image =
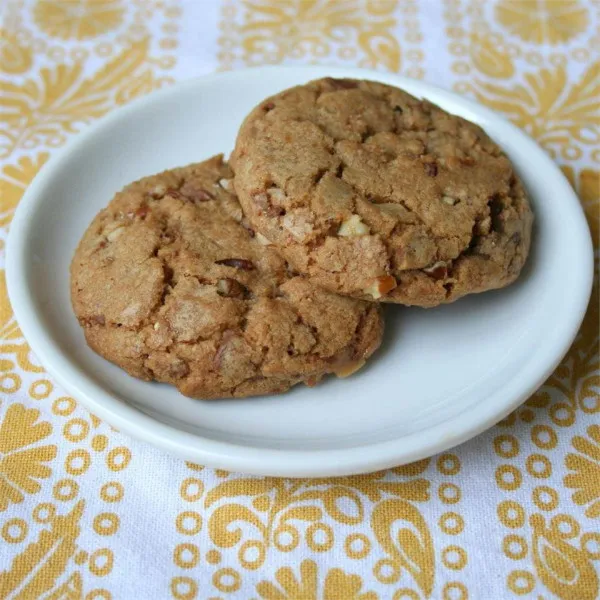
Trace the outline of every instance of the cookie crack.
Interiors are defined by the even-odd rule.
[[[172,289],[171,283],[172,283],[174,272],[165,259],[160,254],[160,250],[170,247],[174,242],[176,236],[170,235],[168,221],[163,221],[161,224],[161,236],[168,236],[166,239],[170,240],[164,246],[157,245],[153,252],[153,257],[157,258],[161,263],[163,274],[163,289],[157,301],[146,319],[147,323],[155,320],[156,315],[161,308],[165,305],[166,300]]]
[[[291,301],[283,291],[282,296],[287,302],[288,307],[292,310],[297,320],[297,324],[304,326],[310,331],[315,341],[307,352],[302,352],[298,354],[294,354],[294,356],[305,356],[314,354],[313,350],[320,344],[320,338],[318,330],[316,327],[307,323],[295,305]],[[324,358],[318,355],[316,355],[320,358]],[[293,337],[291,341],[293,343]]]
[[[366,307],[361,313],[354,332],[353,337],[352,344],[348,347],[352,349],[352,354],[350,360],[355,360],[358,358],[364,358],[357,355],[357,350],[362,331],[369,316],[369,314],[372,309],[371,307]]]

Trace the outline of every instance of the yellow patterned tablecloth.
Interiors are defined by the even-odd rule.
[[[4,284],[4,245],[13,211],[28,184],[51,154],[84,127],[116,107],[173,82],[219,69],[235,69],[268,62],[362,65],[424,79],[468,95],[502,113],[537,139],[559,164],[579,194],[598,246],[600,142],[600,2],[579,0],[0,0],[0,570],[0,598],[93,600],[130,598],[315,600],[559,598],[563,600],[593,600],[600,597],[600,393],[598,279],[584,326],[569,354],[548,381],[525,405],[484,435],[445,454],[386,472],[334,480],[296,480],[252,478],[183,462],[118,433],[85,410],[53,383],[30,352],[12,315]]]

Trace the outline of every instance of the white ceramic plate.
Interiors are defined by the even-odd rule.
[[[543,383],[570,347],[588,304],[592,280],[593,252],[588,228],[577,198],[558,168],[530,138],[486,108],[424,83],[378,72],[324,67],[292,68],[271,67],[215,75],[193,80],[142,99],[109,115],[77,138],[47,164],[28,189],[15,214],[8,245],[7,276],[10,299],[23,332],[45,367],[74,397],[117,428],[198,463],[231,470],[281,476],[326,476],[367,472],[423,458],[469,439],[507,415]],[[387,327],[384,345],[364,370],[347,380],[330,379],[314,389],[298,387],[286,395],[242,400],[197,401],[186,398],[169,386],[138,381],[93,353],[86,345],[69,299],[69,266],[76,244],[94,216],[123,185],[140,177],[230,151],[242,118],[262,99],[285,88],[327,75],[374,79],[402,87],[482,126],[511,156],[533,199],[536,220],[532,252],[520,281],[506,290],[479,295],[433,310],[389,306],[386,310]]]

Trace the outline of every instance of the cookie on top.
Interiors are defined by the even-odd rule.
[[[507,286],[517,278],[529,253],[533,216],[527,194],[509,159],[480,127],[395,87],[370,81],[326,78],[288,89],[260,103],[245,120],[239,132],[231,162],[235,172],[235,188],[250,224],[281,252],[289,263],[314,283],[336,293],[367,300],[430,307],[453,301],[465,295]]]

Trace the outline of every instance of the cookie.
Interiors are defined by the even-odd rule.
[[[298,382],[315,385],[327,372],[344,376],[359,368],[380,344],[383,328],[380,311],[370,303],[342,297],[318,288],[290,271],[285,261],[244,223],[241,208],[231,188],[232,172],[219,155],[207,161],[148,177],[127,186],[94,220],[80,242],[71,265],[71,291],[73,307],[91,349],[138,378],[171,383],[185,395],[198,398],[241,397],[285,391]]]
[[[394,87],[369,81],[327,78],[289,89],[264,101],[247,117],[240,130],[231,163],[235,173],[234,186],[250,224],[275,245],[293,267],[319,285],[334,292],[364,299],[429,307],[456,300],[464,295],[506,286],[518,277],[529,251],[533,216],[527,195],[508,158],[480,127]]]

